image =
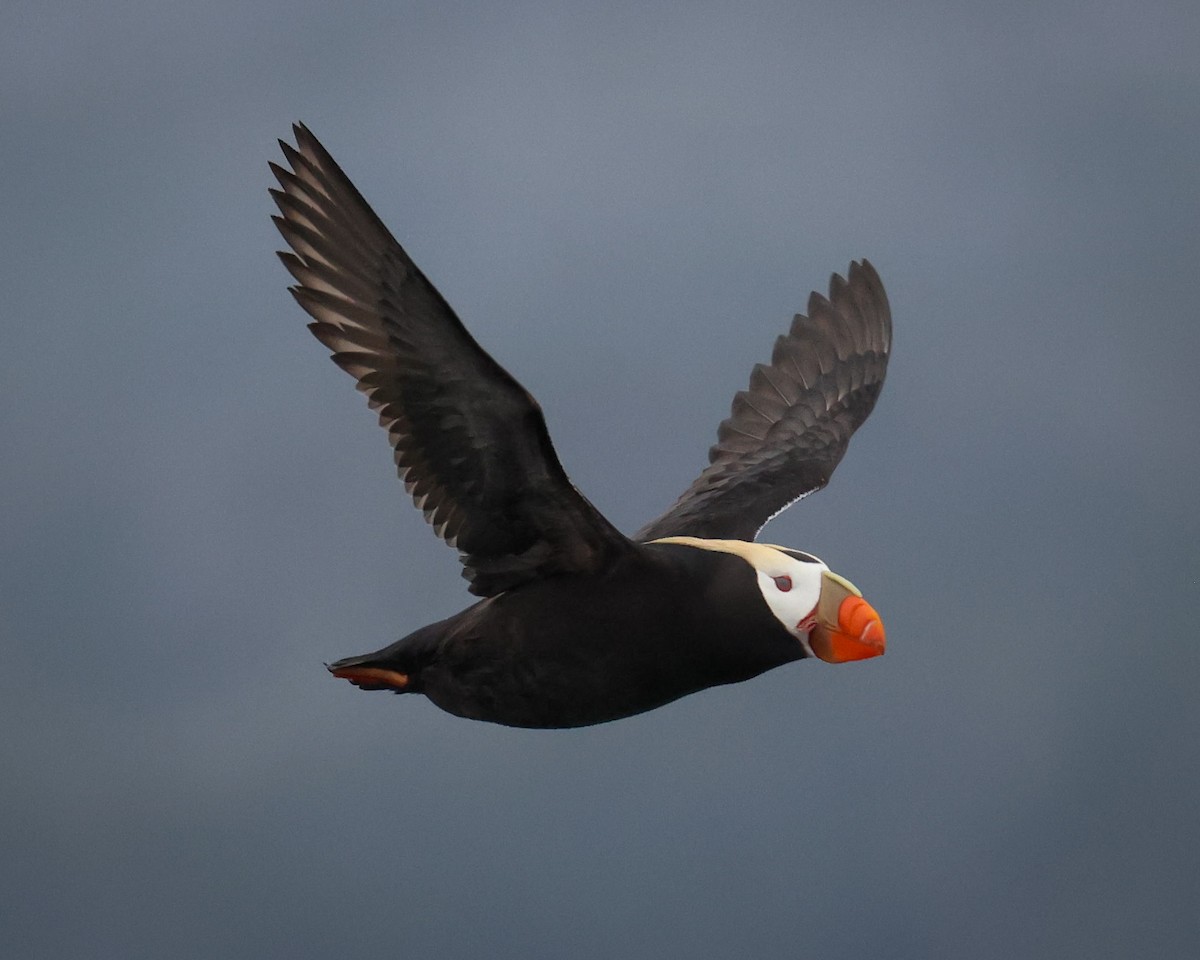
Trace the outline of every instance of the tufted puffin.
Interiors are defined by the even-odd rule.
[[[891,341],[890,309],[881,281],[869,261],[851,262],[846,278],[833,274],[827,298],[813,292],[806,309],[776,341],[771,362],[754,366],[748,389],[737,394],[704,470],[666,512],[630,537],[623,535],[573,486],[555,454],[540,407],[515,379],[481,348],[313,134],[296,124],[296,147],[279,142],[290,169],[270,164],[281,188],[270,191],[281,213],[273,219],[291,250],[278,254],[296,283],[289,290],[312,319],[309,328],[366,397],[389,436],[400,479],[438,536],[459,552],[471,593],[481,598],[462,612],[419,629],[381,650],[328,664],[328,671],[362,689],[422,694],[452,715],[519,727],[558,728],[585,726],[638,714],[711,686],[746,680],[779,665],[811,656],[834,663],[876,657],[886,649],[882,621],[856,587],[809,553],[755,541],[763,524],[791,504],[827,484],[852,435],[873,409],[885,377]]]

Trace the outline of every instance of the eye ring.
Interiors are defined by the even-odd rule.
[[[787,575],[781,575],[773,578],[775,585],[780,592],[788,592],[792,589],[793,585],[791,577]]]

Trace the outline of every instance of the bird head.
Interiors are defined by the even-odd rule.
[[[754,569],[759,590],[771,612],[787,631],[799,640],[806,654],[830,663],[867,659],[885,653],[886,637],[881,618],[851,582],[832,571],[817,557],[791,548],[747,541],[673,537],[657,541],[678,543],[709,550],[737,555]]]
[[[800,640],[808,653],[826,662],[837,663],[870,658],[884,654],[886,646],[886,637],[881,618],[851,582],[830,570],[824,562],[809,554],[789,548],[764,544],[766,551],[757,551],[752,562],[756,569],[759,588],[772,612],[785,628]]]

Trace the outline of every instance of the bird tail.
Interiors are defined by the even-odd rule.
[[[411,674],[407,671],[398,669],[395,663],[387,661],[380,656],[380,652],[347,658],[325,665],[332,675],[345,680],[362,690],[389,690],[396,693],[412,692]]]

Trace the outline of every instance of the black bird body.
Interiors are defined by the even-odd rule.
[[[290,291],[313,320],[309,327],[365,395],[388,434],[404,486],[441,539],[458,550],[470,591],[483,599],[455,616],[418,630],[377,652],[333,662],[330,671],[362,688],[422,693],[444,710],[466,717],[525,727],[573,727],[634,715],[706,687],[744,680],[789,661],[814,656],[834,663],[883,653],[883,625],[857,589],[812,556],[754,541],[769,518],[828,482],[852,436],[873,409],[885,376],[891,341],[890,311],[881,282],[869,262],[852,263],[846,279],[834,274],[828,298],[813,293],[807,309],[776,342],[770,364],[758,364],[720,429],[708,466],[664,514],[626,538],[572,485],[555,454],[540,407],[512,376],[480,347],[314,136],[297,124],[295,148],[280,142],[291,170],[271,164],[281,189],[271,191],[282,215],[273,218],[292,250],[279,255],[296,282]]]
[[[735,556],[676,545],[649,543],[629,552],[600,575],[567,575],[536,581],[481,601],[454,616],[421,629],[377,653],[340,662],[339,667],[384,667],[408,678],[403,689],[421,693],[448,712],[469,718],[525,727],[572,727],[608,721],[646,711],[707,687],[741,681],[805,655],[803,649],[760,600],[752,568]]]

